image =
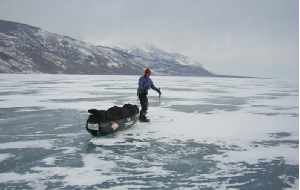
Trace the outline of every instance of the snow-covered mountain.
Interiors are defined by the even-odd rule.
[[[0,73],[42,73],[65,74],[122,74],[127,75],[136,74],[140,75],[146,67],[151,67],[153,75],[174,75],[197,76],[213,76],[213,74],[202,67],[201,64],[194,61],[189,58],[178,53],[169,53],[153,45],[149,44],[142,46],[125,49],[120,47],[98,46],[92,45],[64,36],[52,33],[42,29],[24,24],[0,20]]]

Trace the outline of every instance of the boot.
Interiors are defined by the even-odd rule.
[[[150,122],[150,119],[148,118],[146,118],[146,113],[148,112],[141,110],[139,118],[140,123],[141,122]]]

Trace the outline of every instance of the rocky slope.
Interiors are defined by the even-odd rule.
[[[0,73],[41,73],[64,74],[117,74],[130,75],[141,74],[145,68],[150,67],[153,75],[171,75],[194,76],[213,76],[213,74],[205,69],[198,63],[183,55],[176,53],[169,53],[152,45],[127,49],[113,47],[95,46],[64,36],[52,33],[36,27],[14,22],[0,20]]]

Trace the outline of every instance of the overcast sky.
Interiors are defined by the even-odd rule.
[[[216,74],[252,76],[278,78],[299,78],[299,0],[293,0],[25,0],[0,0],[0,19],[24,23],[44,29],[51,32],[72,37],[79,40],[92,42],[98,44],[151,43],[169,52],[177,52],[187,56],[200,63],[208,70]]]

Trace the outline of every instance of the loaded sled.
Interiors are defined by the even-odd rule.
[[[124,129],[129,128],[135,124],[139,116],[139,110],[138,106],[129,104],[126,104],[121,107],[116,106],[112,107],[107,110],[101,110],[93,109],[87,110],[90,114],[86,122],[86,126],[85,127],[86,129],[91,135],[96,136],[104,136]]]

